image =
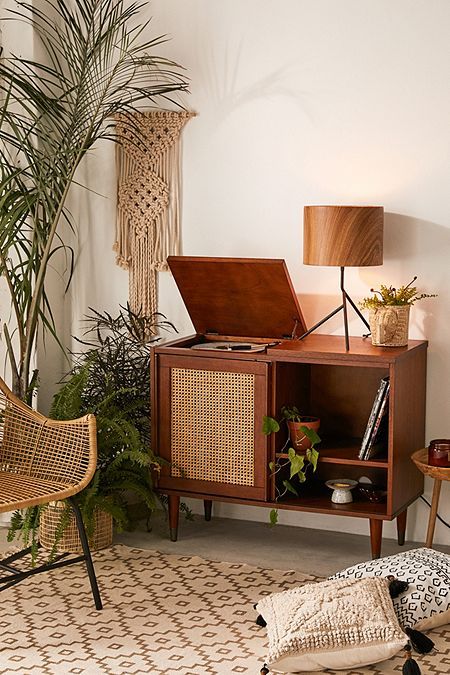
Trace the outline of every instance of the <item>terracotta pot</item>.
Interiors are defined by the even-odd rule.
[[[314,430],[317,434],[320,427],[320,419],[316,417],[305,417],[302,422],[287,421],[291,443],[294,449],[298,451],[304,451],[311,447],[311,442],[301,429],[302,426]]]
[[[379,346],[389,346],[393,347],[404,346],[408,344],[409,315],[410,309],[410,305],[390,305],[370,310],[369,321],[371,332],[372,344]]]

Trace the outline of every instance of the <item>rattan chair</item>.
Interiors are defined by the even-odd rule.
[[[72,497],[87,486],[94,474],[97,462],[96,425],[95,416],[89,415],[75,420],[65,421],[51,420],[32,409],[13,395],[0,378],[0,513],[67,499],[73,508],[82,547],[83,555],[66,559],[68,553],[59,554],[53,561],[22,571],[14,567],[13,563],[31,552],[31,546],[0,560],[0,567],[9,573],[5,576],[0,577],[0,590],[5,590],[31,575],[83,561],[85,562],[96,607],[102,610],[102,605],[88,542],[79,508]]]

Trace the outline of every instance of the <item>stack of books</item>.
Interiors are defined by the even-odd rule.
[[[385,452],[387,448],[388,430],[389,395],[390,385],[389,376],[382,378],[382,379],[373,403],[372,409],[370,414],[358,456],[359,460],[368,460],[379,454]]]

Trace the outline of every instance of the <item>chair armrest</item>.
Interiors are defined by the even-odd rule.
[[[37,412],[14,396],[0,379],[0,470],[76,487],[78,492],[90,482],[95,472],[97,463],[97,444],[95,415],[90,414],[75,420],[52,420]]]

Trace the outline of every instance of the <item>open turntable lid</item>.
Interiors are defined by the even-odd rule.
[[[197,334],[215,334],[227,336],[275,338],[280,339],[302,334],[306,329],[299,303],[291,282],[285,262],[280,259],[224,258],[169,256],[168,262]]]

